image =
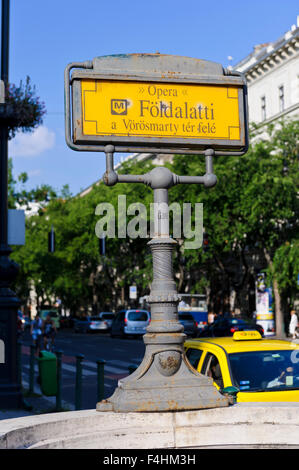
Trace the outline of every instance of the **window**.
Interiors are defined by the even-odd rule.
[[[261,117],[262,121],[266,120],[266,98],[267,97],[263,96],[261,98]]]
[[[202,371],[203,374],[213,378],[213,381],[221,388],[223,388],[223,380],[220,365],[218,359],[215,355],[211,353],[207,353],[203,366]]]
[[[190,348],[189,348],[186,353],[186,356],[193,368],[197,370],[200,359],[203,351],[201,350]]]
[[[128,314],[128,320],[131,321],[147,321],[148,319],[148,313],[144,311],[140,311],[136,310],[137,311],[130,311]]]
[[[282,85],[278,88],[279,94],[279,111],[282,112],[284,111],[285,107],[285,101],[284,90],[284,86]]]
[[[280,390],[299,389],[299,363],[294,362],[293,351],[285,350],[254,351],[229,354],[229,359],[234,383],[240,390],[251,391]]]

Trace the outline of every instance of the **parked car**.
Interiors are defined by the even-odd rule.
[[[232,337],[206,338],[190,339],[185,342],[184,347],[186,351],[186,356],[192,367],[202,374],[211,377],[214,385],[221,393],[233,395],[237,402],[299,402],[299,345],[289,341],[270,339],[263,339],[258,331],[254,330],[236,331]]]
[[[257,324],[246,319],[230,317],[220,317],[215,320],[212,324],[208,325],[202,330],[198,333],[197,337],[214,337],[233,336],[234,332],[239,331],[256,330],[264,337],[264,331],[263,327]]]
[[[197,332],[197,323],[191,313],[184,312],[184,313],[179,312],[178,315],[179,322],[184,326],[184,333],[189,336],[196,336]]]
[[[84,333],[91,332],[104,331],[102,330],[107,329],[106,325],[103,325],[103,320],[99,318],[98,314],[97,316],[87,316],[79,318],[74,320],[74,329],[75,333],[79,333],[80,332]]]
[[[118,312],[115,317],[112,323],[111,330],[111,337],[119,336],[123,337],[131,335],[142,335],[146,333],[146,328],[150,322],[150,313],[145,310],[127,309],[129,310],[123,310]]]
[[[115,317],[115,314],[112,312],[102,312],[99,314],[99,318],[102,322],[102,329],[105,331],[107,331],[111,329],[112,323]]]
[[[59,312],[53,309],[46,309],[40,311],[40,317],[43,321],[46,320],[47,316],[49,315],[54,322],[56,329],[59,329],[60,327],[60,317]]]

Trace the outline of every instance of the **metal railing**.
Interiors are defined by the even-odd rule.
[[[86,357],[82,354],[76,354],[75,359],[75,410],[79,410],[82,409],[83,383],[84,359]],[[56,350],[52,353],[56,355],[56,380],[57,386],[56,401],[55,411],[63,411],[62,400],[62,387],[63,383],[62,372],[62,366],[63,350]],[[96,396],[98,403],[105,398],[105,384],[104,382],[105,368],[106,361],[102,359],[95,360],[97,370],[96,374],[97,388]],[[34,394],[34,388],[37,378],[40,382],[36,373],[35,367],[38,362],[38,359],[35,354],[36,350],[35,345],[31,344],[30,346],[29,369],[29,373],[28,392],[29,396]],[[18,370],[17,375],[19,384],[22,388],[22,341],[18,341],[17,346],[17,364]],[[128,366],[128,376],[136,370],[137,366],[133,364]]]

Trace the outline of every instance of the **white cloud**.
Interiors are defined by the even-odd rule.
[[[41,153],[54,147],[55,143],[55,133],[44,126],[40,126],[31,133],[22,133],[20,132],[16,134],[15,138],[9,142],[9,156],[14,157],[28,157],[40,155]]]
[[[41,170],[39,169],[35,169],[33,170],[29,170],[27,173],[29,178],[31,177],[40,176],[41,172]]]

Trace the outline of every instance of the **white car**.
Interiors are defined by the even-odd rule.
[[[111,327],[114,317],[115,319],[115,314],[112,312],[101,312],[99,315],[99,319],[101,322],[100,329],[107,330],[107,331],[111,329]]]

